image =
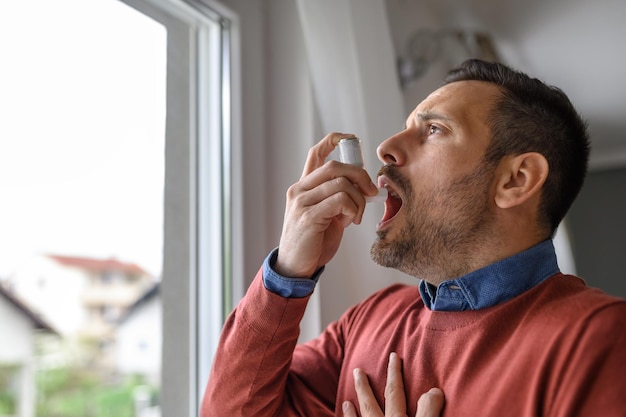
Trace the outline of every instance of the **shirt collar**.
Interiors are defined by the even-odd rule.
[[[419,282],[419,289],[423,300],[427,308],[436,311],[452,311],[475,310],[493,306],[511,299],[535,286],[559,272],[556,256],[552,240],[547,240],[522,252],[455,279],[442,282],[437,288],[423,280]]]

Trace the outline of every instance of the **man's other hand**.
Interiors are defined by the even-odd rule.
[[[385,391],[385,412],[381,410],[376,400],[366,375],[361,369],[355,369],[354,373],[355,387],[362,417],[407,417],[406,402],[400,359],[396,353],[390,354]],[[432,388],[418,399],[416,417],[440,417],[445,402],[443,392],[438,388]],[[358,417],[359,415],[354,405],[347,401],[342,404],[344,417]]]

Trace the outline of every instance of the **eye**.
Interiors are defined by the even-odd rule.
[[[442,131],[442,129],[436,125],[432,124],[430,124],[429,127],[429,135],[432,135],[437,133],[441,133]]]

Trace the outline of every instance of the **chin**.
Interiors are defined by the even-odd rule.
[[[377,231],[377,237],[372,244],[370,251],[370,255],[373,261],[381,266],[394,268],[397,261],[397,252],[392,242],[390,242],[386,239],[388,232],[386,231]]]

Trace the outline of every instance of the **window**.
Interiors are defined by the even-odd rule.
[[[164,255],[162,293],[164,310],[163,333],[163,389],[161,393],[163,415],[197,416],[212,358],[230,298],[231,232],[233,207],[230,198],[232,194],[230,170],[232,134],[231,129],[232,88],[235,84],[232,74],[232,34],[237,23],[236,17],[217,3],[206,1],[192,1],[156,0],[152,1],[126,0],[130,4],[164,24],[167,29],[168,50],[166,156],[164,206]]]
[[[163,324],[163,386],[161,397],[163,415],[198,416],[200,403],[225,314],[230,310],[232,265],[233,261],[231,232],[233,220],[231,162],[233,90],[237,84],[231,64],[234,60],[233,34],[237,25],[237,17],[219,3],[208,0],[201,1],[155,0],[123,0],[163,24],[167,30],[167,106],[164,209],[164,252],[162,297],[165,314]]]
[[[14,236],[3,232],[0,244],[0,313],[9,308],[16,321],[35,329],[43,327],[26,312],[28,305],[2,304],[3,291],[12,297],[14,266],[5,261],[22,259],[13,252],[25,242],[36,241],[46,251],[62,252],[37,262],[23,261],[24,276],[33,276],[35,292],[41,272],[46,274],[46,293],[58,299],[81,298],[86,306],[60,314],[61,302],[51,311],[65,321],[64,330],[85,322],[98,322],[89,363],[110,365],[121,343],[110,332],[119,325],[117,336],[136,334],[137,338],[126,345],[145,352],[142,367],[158,359],[164,383],[158,396],[163,416],[196,416],[212,358],[230,297],[232,204],[230,175],[232,84],[232,35],[237,18],[217,2],[188,0],[60,0],[53,2],[38,0],[33,3],[7,2],[0,5],[0,27],[12,32],[0,34],[4,62],[13,62],[0,68],[0,110],[15,127],[13,131],[0,130],[0,186],[5,197],[10,190],[14,197],[3,204],[2,231],[11,221],[19,226]],[[41,345],[29,340],[0,352],[0,413],[32,413],[44,416],[48,410],[34,398],[25,399],[10,381],[27,378],[16,352],[25,352],[34,357]],[[94,261],[129,264],[135,261],[156,276],[154,292],[141,272],[134,271],[136,287],[144,285],[133,304],[106,304],[120,286],[89,292],[97,276],[109,282],[113,272],[94,272]],[[121,329],[121,324],[143,326],[136,316],[127,318],[135,307],[155,311],[159,308],[148,296],[159,296],[165,313],[157,332],[140,333]],[[89,249],[85,238],[75,239],[58,250],[38,238],[42,228],[51,228],[59,242],[69,233],[69,221],[76,227],[69,234],[103,242],[102,234],[110,232],[121,238],[112,245]],[[157,226],[143,233],[143,243],[130,242],[138,222],[149,219]],[[62,176],[67,184],[84,179],[84,185],[56,193],[51,185]],[[76,215],[68,221],[50,216],[56,206]],[[130,253],[132,247],[149,249],[135,259],[112,259]],[[25,189],[6,178],[36,181],[37,187]],[[88,177],[95,167],[108,174],[96,183]],[[121,227],[120,219],[134,212],[135,225]],[[148,386],[146,407],[154,403],[155,390]],[[139,211],[137,201],[149,199],[149,207]],[[141,117],[146,110],[158,118],[147,122]],[[114,130],[118,120],[129,124],[126,130]],[[114,324],[92,319],[101,313]],[[93,28],[103,28],[95,38],[88,35]],[[58,265],[72,272],[59,277]],[[0,325],[0,340],[10,340],[2,334],[8,330]],[[150,84],[149,89],[137,92],[138,85]],[[15,96],[4,94],[14,84]],[[47,345],[64,346],[58,338]],[[59,149],[67,161],[53,156]],[[61,45],[75,48],[61,54]],[[127,192],[120,192],[127,184],[135,187]],[[83,279],[80,271],[88,271],[90,279]],[[116,75],[129,84],[111,80]],[[72,141],[72,132],[83,132]],[[119,408],[113,415],[126,415]],[[80,87],[70,94],[70,85]],[[54,116],[53,110],[61,110],[61,116]],[[45,217],[45,227],[36,222]],[[144,135],[148,142],[137,142]],[[116,16],[105,13],[115,9]],[[64,279],[63,287],[54,285]],[[102,208],[106,214],[95,215]]]
[[[1,2],[0,7],[0,49],[4,63],[0,72],[0,149],[0,192],[3,196],[0,244],[0,309],[13,319],[0,326],[0,373],[7,372],[7,381],[19,379],[19,384],[0,384],[0,415],[40,416],[57,415],[73,416],[96,415],[126,415],[133,410],[134,388],[146,386],[152,391],[159,391],[160,362],[154,362],[137,378],[133,370],[119,366],[120,351],[118,305],[128,310],[137,298],[119,291],[103,293],[95,277],[114,283],[120,266],[140,265],[146,282],[157,283],[161,272],[163,176],[165,139],[166,29],[162,24],[119,1],[107,0],[35,0],[31,2]],[[149,324],[159,331],[160,317],[153,315]],[[135,286],[137,296],[147,289]]]

